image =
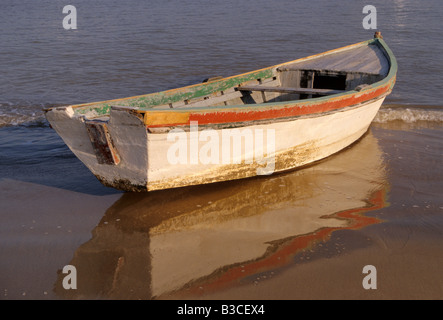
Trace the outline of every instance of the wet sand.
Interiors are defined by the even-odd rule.
[[[290,173],[254,179],[144,194],[121,193],[97,196],[11,179],[0,180],[0,299],[292,299],[443,299],[443,200],[440,193],[443,189],[441,123],[391,123],[387,124],[374,123],[368,133],[359,141],[342,152],[316,164]],[[64,275],[61,271],[66,264],[77,268],[77,290],[63,288]],[[362,282],[365,276],[362,272],[365,265],[373,265],[377,271],[377,289],[364,289]]]

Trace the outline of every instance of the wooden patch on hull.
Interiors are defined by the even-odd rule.
[[[106,123],[100,122],[87,121],[85,124],[98,162],[100,164],[116,165],[120,163],[120,157],[114,145],[111,137],[108,130]]]

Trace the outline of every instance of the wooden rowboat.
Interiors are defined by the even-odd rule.
[[[161,92],[120,99],[45,109],[46,118],[72,151],[104,185],[127,191],[148,191],[238,179],[284,171],[307,165],[336,153],[359,139],[366,131],[395,82],[397,65],[394,55],[378,32],[373,39],[319,54],[231,77],[210,79],[199,84]]]

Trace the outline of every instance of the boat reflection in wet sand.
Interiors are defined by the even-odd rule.
[[[59,270],[55,290],[60,297],[71,299],[95,298],[138,299],[166,298],[173,292],[200,290],[207,292],[247,281],[247,277],[261,272],[272,271],[293,262],[296,255],[315,243],[327,241],[334,230],[355,229],[381,222],[376,218],[365,216],[363,213],[384,207],[387,184],[382,154],[371,131],[351,147],[315,165],[294,172],[263,178],[258,178],[149,193],[126,193],[109,208],[98,225],[92,232],[92,238],[78,248],[69,264],[77,268],[77,290],[66,290],[61,286],[65,275]]]

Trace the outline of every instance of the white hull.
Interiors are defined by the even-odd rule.
[[[186,159],[181,158],[181,164],[170,160],[171,150],[177,147],[177,140],[171,139],[171,133],[149,133],[143,121],[133,113],[118,109],[112,110],[107,127],[121,161],[116,165],[102,164],[98,161],[84,122],[84,118],[75,116],[71,107],[55,110],[48,114],[48,119],[54,128],[73,152],[92,172],[105,185],[125,190],[154,190],[178,187],[251,177],[260,174],[268,174],[292,169],[312,163],[336,153],[359,139],[367,130],[384,100],[384,96],[360,105],[341,109],[337,111],[308,116],[302,116],[291,120],[265,123],[238,128],[239,132],[252,134],[254,148],[249,150],[243,140],[241,147],[240,159],[232,150],[227,154],[222,144],[223,129],[211,129],[213,134],[219,137],[218,160],[212,157],[212,164],[198,156],[206,153],[209,143],[214,143],[214,139],[203,140],[200,135],[202,131],[181,133],[186,136]],[[267,156],[259,163],[256,155],[262,153]]]

